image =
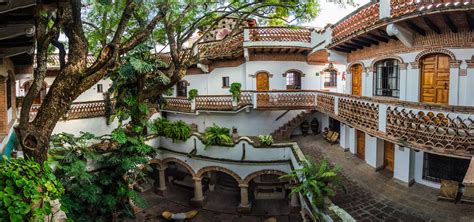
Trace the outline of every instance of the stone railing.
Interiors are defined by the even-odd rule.
[[[181,112],[194,113],[198,111],[237,111],[245,107],[252,105],[252,94],[249,92],[242,92],[241,97],[239,101],[234,101],[231,95],[202,95],[198,96],[193,100],[189,100],[184,97],[169,97],[165,98],[167,105],[162,108],[164,111]]]
[[[312,109],[316,104],[314,92],[310,91],[301,91],[284,90],[280,91],[258,91],[254,92],[254,97],[257,104],[253,108],[262,109]]]
[[[191,101],[187,99],[189,98],[183,97],[167,97],[169,98],[164,98],[166,99],[166,103],[163,108],[166,110],[169,110],[181,112],[192,112]]]
[[[233,110],[232,97],[231,95],[214,95],[210,96],[197,96],[195,100],[196,106],[195,106],[197,110],[209,110],[224,111],[228,111]]]
[[[249,35],[250,41],[270,41],[285,42],[289,41],[300,42],[307,42],[307,43],[311,42],[311,30],[304,28],[298,28],[276,27],[260,27],[256,28],[249,28]]]
[[[75,102],[71,104],[71,105],[68,111],[62,118],[62,119],[67,120],[75,119],[90,118],[96,117],[105,116],[106,107],[105,102],[106,101],[101,100],[99,101],[76,102]],[[38,111],[41,105],[33,105],[30,110],[30,121],[31,121],[35,118]],[[112,101],[112,107],[114,102],[115,101]]]
[[[390,0],[390,11],[391,17],[396,17],[410,13],[418,11],[433,10],[444,8],[449,8],[464,7],[470,5],[474,5],[474,0]]]
[[[332,32],[333,42],[340,40],[351,35],[352,34],[365,29],[369,27],[375,23],[379,20],[379,2],[374,4],[370,4],[362,7],[352,14],[345,18],[341,20],[341,22],[337,24],[333,27]]]

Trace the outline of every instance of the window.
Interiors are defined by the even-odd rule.
[[[7,98],[7,109],[11,108],[12,104],[12,80],[9,76],[7,79],[7,84],[6,88],[7,94],[6,92]]]
[[[101,84],[97,84],[97,93],[103,93],[103,85]]]
[[[222,77],[222,87],[225,88],[226,88],[230,87],[229,78],[230,77]]]
[[[469,166],[470,160],[445,156],[437,155],[436,154],[424,153],[423,172],[423,179],[438,182],[440,182],[441,179],[459,181],[457,182],[462,182]]]
[[[177,96],[180,97],[187,97],[187,81],[179,81],[177,85]]]
[[[336,70],[332,70],[327,73],[326,73],[325,77],[324,86],[327,87],[336,87],[337,85],[337,72]]]
[[[286,73],[286,81],[287,89],[301,89],[301,73],[296,71],[290,71]]]
[[[399,97],[399,67],[398,60],[390,59],[380,61],[375,64],[374,83],[374,95],[379,96]]]

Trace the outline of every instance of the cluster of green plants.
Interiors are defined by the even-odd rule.
[[[303,167],[299,169],[294,170],[288,174],[281,177],[281,179],[290,179],[298,181],[300,182],[292,188],[291,194],[296,193],[309,194],[310,200],[313,206],[318,210],[313,212],[313,215],[317,216],[322,221],[322,215],[328,211],[328,205],[325,198],[335,196],[334,188],[341,186],[341,181],[338,174],[340,171],[340,167],[330,165],[328,161],[324,159],[318,162],[307,156],[305,161],[302,162]]]
[[[198,90],[196,89],[191,89],[188,93],[188,100],[192,101],[193,100],[198,96]]]
[[[208,127],[206,128],[203,137],[203,143],[206,144],[206,147],[213,145],[230,145],[233,143],[232,138],[230,135],[230,128],[220,127],[215,124],[212,125],[214,126]]]
[[[25,221],[43,221],[44,217],[52,214],[52,207],[50,201],[58,199],[63,195],[64,189],[60,181],[53,173],[48,162],[46,162],[42,165],[31,160],[22,158],[14,159],[8,158],[4,156],[0,163],[0,221],[12,221],[16,222]]]
[[[235,82],[231,84],[229,91],[232,95],[233,100],[237,101],[238,102],[240,101],[241,95],[241,83],[239,83]]]
[[[270,135],[259,135],[258,138],[260,144],[265,145],[272,145],[274,141],[272,136]]]
[[[191,135],[191,128],[188,124],[181,120],[176,121],[172,122],[167,119],[163,118],[157,118],[150,127],[151,131],[157,134],[157,135],[162,136],[169,138],[173,140],[173,142],[177,140],[184,141],[188,139]]]

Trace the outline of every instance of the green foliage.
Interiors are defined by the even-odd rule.
[[[232,95],[233,100],[238,101],[236,102],[240,101],[241,95],[241,83],[239,83],[235,82],[231,84],[229,91]]]
[[[213,145],[230,145],[233,143],[232,139],[230,135],[230,129],[224,127],[220,127],[215,124],[214,123],[212,127],[207,127],[204,134],[203,141],[206,145],[206,147]]]
[[[195,99],[198,95],[198,90],[196,89],[191,89],[188,94],[188,100],[190,100],[190,101]]]
[[[274,141],[272,136],[270,135],[260,135],[259,134],[258,139],[260,143],[260,144],[265,145],[272,145]]]
[[[325,197],[330,197],[335,195],[334,188],[340,185],[340,179],[338,175],[340,171],[340,167],[332,167],[325,159],[317,163],[307,156],[307,161],[303,162],[303,168],[294,170],[287,175],[280,177],[283,178],[295,179],[301,181],[294,188],[293,186],[291,193],[298,193],[309,194],[312,205],[316,207],[319,212],[313,212],[314,215],[321,217],[323,212],[327,211],[327,205],[325,201]]]
[[[52,172],[48,162],[41,165],[31,160],[23,159],[8,159],[5,155],[0,162],[0,221],[12,221],[16,222],[25,221],[42,221],[45,216],[53,214],[52,207],[49,201],[58,199],[64,194],[64,189],[60,182]]]
[[[123,128],[118,128],[113,131],[111,136],[104,136],[98,137],[89,133],[82,133],[77,137],[73,135],[64,133],[53,136],[50,154],[52,160],[57,161],[57,168],[56,173],[66,190],[65,194],[61,199],[61,203],[68,217],[75,221],[111,221],[113,212],[123,217],[133,217],[133,210],[129,200],[141,207],[146,207],[146,202],[130,187],[138,178],[143,177],[143,173],[139,166],[147,164],[150,157],[157,153],[153,148],[145,144],[144,137],[132,135]]]
[[[191,135],[191,130],[190,126],[183,121],[182,120],[178,120],[167,125],[164,130],[164,136],[170,138],[174,141],[179,140],[184,141],[188,139]]]
[[[159,136],[163,136],[165,135],[164,132],[165,128],[170,124],[170,121],[168,119],[164,118],[158,118],[154,120],[153,124],[150,125],[150,127],[151,131],[155,133]]]

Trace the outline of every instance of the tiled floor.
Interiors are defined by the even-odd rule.
[[[359,221],[474,221],[474,205],[462,204],[456,204],[449,202],[437,201],[436,196],[438,190],[418,184],[408,187],[397,182],[384,172],[377,172],[363,161],[353,155],[349,152],[345,152],[339,145],[331,145],[318,136],[295,137],[293,140],[297,142],[304,153],[316,159],[327,158],[331,163],[339,165],[342,169],[342,182],[346,190],[339,189],[336,197],[332,198],[334,203],[344,209]]]

